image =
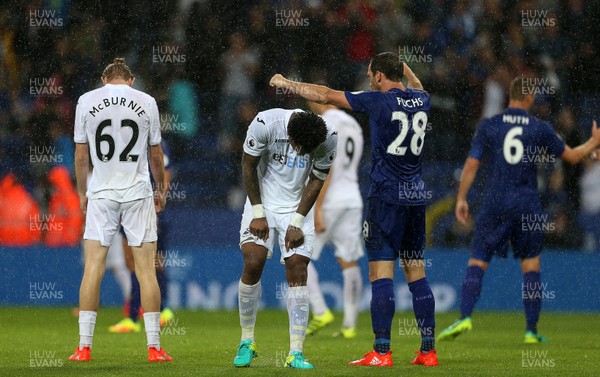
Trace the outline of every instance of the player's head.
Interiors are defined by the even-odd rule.
[[[104,70],[101,77],[104,84],[109,83],[113,81],[124,81],[128,83],[128,84],[133,86],[134,78],[129,67],[125,63],[125,58],[115,58],[112,63],[107,66]]]
[[[513,104],[518,103],[522,108],[523,106],[527,110],[531,108],[535,100],[535,94],[537,89],[535,84],[535,80],[524,76],[519,76],[512,80],[509,90],[509,96],[510,100]]]
[[[305,154],[313,152],[315,148],[324,142],[327,135],[327,128],[324,120],[316,114],[311,112],[295,112],[291,117],[288,123],[287,129],[289,141],[293,148],[297,150],[298,154]]]
[[[399,56],[391,52],[384,52],[377,55],[371,59],[368,69],[368,74],[370,81],[371,89],[376,90],[381,90],[381,82],[387,80],[397,82],[401,82],[404,71],[404,65],[399,58]]]

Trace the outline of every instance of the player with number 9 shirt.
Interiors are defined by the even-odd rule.
[[[475,232],[465,278],[463,282],[460,307],[461,317],[453,324],[440,333],[439,340],[451,340],[463,333],[472,329],[471,315],[480,294],[483,276],[493,256],[506,258],[509,241],[515,258],[520,258],[523,275],[522,296],[526,319],[525,343],[543,343],[548,340],[538,333],[537,328],[543,294],[540,279],[540,256],[546,217],[543,213],[537,186],[537,174],[539,163],[543,161],[541,154],[560,157],[568,163],[575,164],[588,155],[600,144],[600,132],[594,121],[591,138],[583,144],[573,149],[566,145],[548,124],[528,114],[535,100],[536,87],[533,79],[521,76],[511,81],[508,108],[501,113],[481,122],[473,139],[470,153],[464,165],[457,196],[456,219],[466,225],[469,215],[467,195],[474,180],[482,160],[486,158],[481,167],[488,172],[481,207],[476,219]]]
[[[430,105],[430,95],[423,90],[421,82],[407,65],[401,62],[397,54],[386,52],[377,55],[371,60],[367,72],[373,90],[361,92],[346,92],[333,90],[324,86],[291,81],[278,74],[272,77],[271,85],[286,88],[310,101],[337,106],[369,114],[372,156],[370,176],[371,184],[368,200],[368,212],[364,227],[365,245],[368,253],[370,277],[372,288],[371,313],[373,331],[375,335],[374,350],[349,365],[376,366],[386,367],[393,365],[390,347],[391,326],[395,310],[393,277],[395,261],[399,258],[413,299],[413,308],[422,339],[421,347],[411,364],[437,366],[438,362],[434,343],[435,311],[435,300],[424,271],[425,221],[425,205],[429,197],[422,179],[421,161]],[[404,76],[407,82],[406,88],[402,82]]]

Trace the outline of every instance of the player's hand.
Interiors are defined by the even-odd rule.
[[[80,207],[85,219],[85,216],[87,212],[87,207],[88,199],[86,195],[81,195],[79,196],[80,202]]]
[[[166,195],[158,191],[154,191],[154,202],[156,213],[159,213],[163,211],[166,205]]]
[[[591,134],[593,139],[597,145],[600,145],[600,130],[597,126],[596,120],[593,120],[592,129],[592,130]]]
[[[314,221],[315,231],[317,234],[322,233],[326,231],[326,226],[324,221],[323,216],[321,211],[315,211],[315,216]]]
[[[275,74],[270,80],[269,84],[270,86],[279,87],[283,87],[285,86],[285,82],[286,80],[284,76],[280,74]]]
[[[463,225],[467,225],[469,216],[469,207],[467,201],[463,200],[459,200],[456,204],[455,213],[456,219]]]
[[[268,223],[266,217],[260,218],[255,218],[250,222],[249,229],[252,234],[262,240],[267,241],[269,237],[269,228]]]
[[[293,227],[295,226],[289,226],[286,233],[285,239],[285,243],[286,251],[302,246],[304,243],[304,234],[301,228]]]

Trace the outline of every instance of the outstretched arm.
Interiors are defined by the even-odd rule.
[[[569,146],[566,146],[561,158],[565,161],[571,164],[576,164],[581,161],[584,157],[588,156],[596,148],[600,145],[600,130],[597,126],[595,119],[592,126],[592,136],[584,143],[574,148],[570,148]]]
[[[469,209],[467,200],[467,196],[476,176],[479,166],[479,160],[471,157],[468,157],[462,170],[458,192],[455,213],[457,220],[462,224],[466,226],[469,215]]]
[[[407,81],[407,87],[416,89],[423,90],[423,88],[422,84],[418,78],[411,69],[405,62],[404,64],[404,76],[406,77]]]
[[[334,90],[325,86],[306,83],[293,81],[286,78],[280,74],[275,74],[270,81],[270,85],[276,87],[288,89],[307,100],[323,104],[330,104],[351,110],[352,108],[348,102],[343,91]]]

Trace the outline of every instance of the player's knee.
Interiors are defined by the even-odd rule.
[[[536,257],[524,259],[521,262],[522,271],[523,273],[532,272],[539,272],[540,270],[540,257],[538,256]]]
[[[307,270],[308,264],[310,260],[306,257],[302,256],[296,254],[286,259],[285,263],[286,265],[286,276],[289,284],[301,285],[305,285],[307,281]]]
[[[244,273],[245,273],[249,275],[260,275],[264,265],[264,261],[261,260],[257,258],[245,258],[244,261]]]
[[[471,258],[468,262],[468,266],[475,266],[479,267],[483,270],[485,271],[487,268],[489,264],[489,263],[486,262],[478,259]]]

